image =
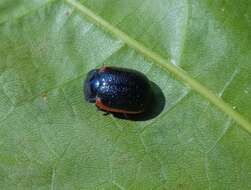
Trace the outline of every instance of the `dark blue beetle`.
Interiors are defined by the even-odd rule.
[[[90,102],[95,103],[98,108],[107,112],[121,113],[130,114],[138,114],[143,113],[150,102],[152,97],[152,91],[151,87],[150,82],[147,77],[143,74],[135,70],[122,68],[112,67],[106,67],[104,66],[99,69],[95,69],[90,71],[87,76],[84,83],[84,89],[85,99]]]

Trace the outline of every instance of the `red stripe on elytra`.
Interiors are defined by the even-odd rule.
[[[144,112],[142,111],[129,111],[121,109],[111,108],[103,104],[100,98],[97,98],[96,100],[96,104],[100,109],[110,112],[122,113],[131,114],[138,114]]]
[[[107,67],[104,65],[99,69],[99,72],[104,72],[105,71]]]

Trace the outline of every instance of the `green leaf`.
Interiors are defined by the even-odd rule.
[[[251,189],[251,137],[251,98],[251,66],[250,62],[251,56],[251,5],[248,1],[224,0],[187,1],[163,0],[83,0],[79,2],[74,0],[19,0],[1,0],[0,5],[0,170],[0,185],[1,189],[144,189]],[[156,118],[146,121],[125,121],[97,112],[95,106],[84,101],[82,87],[84,77],[89,70],[103,64],[133,68],[143,72],[162,89],[166,99],[164,110]]]

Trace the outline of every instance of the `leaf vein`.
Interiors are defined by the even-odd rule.
[[[228,120],[228,121],[225,126],[223,131],[222,132],[222,133],[216,141],[214,145],[210,148],[209,149],[206,153],[208,153],[212,151],[223,138],[229,129],[230,128],[231,120]]]
[[[204,162],[205,172],[208,183],[208,190],[211,190],[211,181],[209,176],[209,172],[208,159],[207,155],[205,155]]]
[[[226,90],[234,80],[237,75],[238,75],[239,71],[239,64],[238,64],[235,69],[234,71],[227,82],[226,82],[224,86],[219,94],[219,95],[221,98]]]
[[[152,51],[127,34],[116,27],[102,18],[82,4],[73,0],[65,0],[68,4],[74,7],[81,13],[91,19],[99,26],[111,33],[119,39],[123,41],[131,47],[135,49],[143,55],[154,62],[154,63],[167,72],[171,73],[184,83],[191,87],[195,91],[205,98],[223,112],[229,116],[245,130],[251,134],[251,123],[247,119],[237,112],[228,104],[213,92],[206,87],[188,74],[186,71],[177,66],[170,63],[170,61],[162,57],[157,53]]]
[[[189,95],[191,91],[188,91],[176,101],[174,105],[168,108],[165,112],[166,113],[164,113],[160,116],[160,120],[164,117],[178,105],[184,101]],[[142,129],[140,132],[141,133],[143,133],[148,127],[153,125],[155,122],[160,121],[158,120],[154,120],[154,121],[150,123],[144,127]]]

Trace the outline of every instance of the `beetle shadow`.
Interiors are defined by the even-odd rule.
[[[130,114],[116,113],[112,113],[114,117],[121,119],[135,121],[146,121],[154,118],[158,116],[163,110],[165,106],[166,102],[165,97],[162,91],[159,86],[155,83],[151,81],[151,85],[153,93],[153,95],[151,101],[148,105],[146,109],[143,113],[139,114]]]

